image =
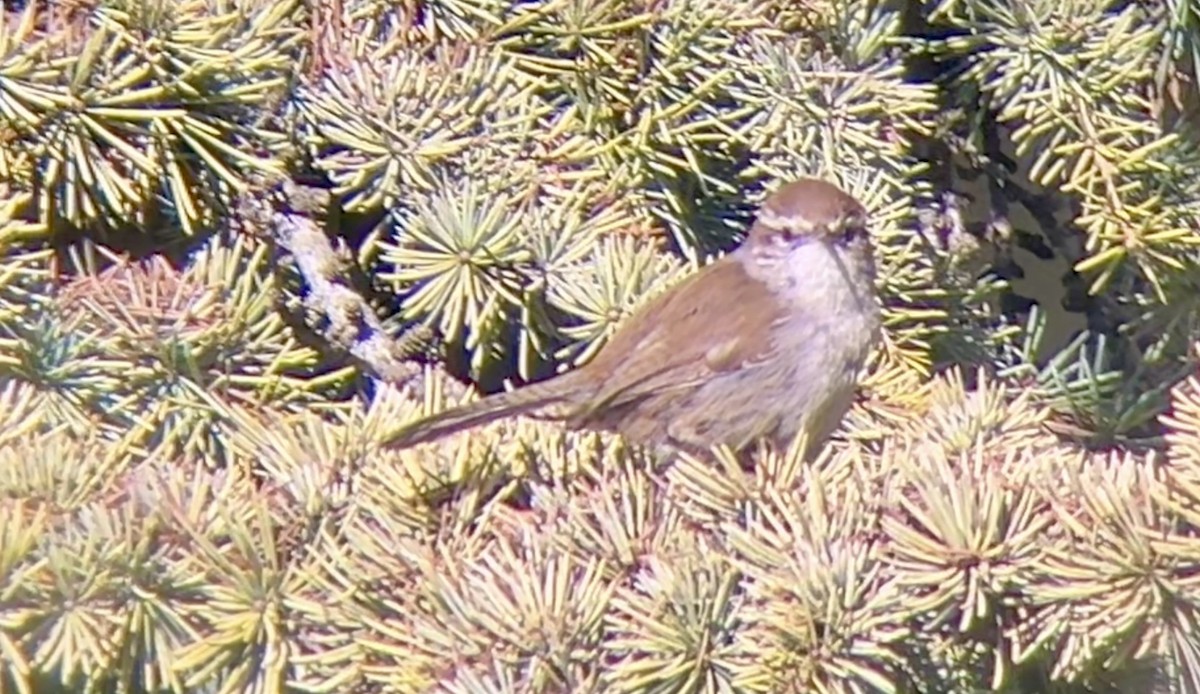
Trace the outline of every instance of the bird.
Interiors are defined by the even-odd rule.
[[[802,431],[806,434],[805,456],[812,456],[834,432],[852,403],[857,375],[880,335],[881,323],[873,250],[865,206],[835,184],[816,178],[802,178],[779,186],[760,206],[742,244],[636,308],[590,361],[575,369],[517,389],[491,395],[401,426],[383,442],[386,447],[410,447],[515,414],[560,421],[569,429],[615,432],[638,445],[699,455],[723,444],[739,454],[761,443],[783,452]]]

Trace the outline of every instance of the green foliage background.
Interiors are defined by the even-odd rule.
[[[1196,371],[1200,310],[1200,6],[1193,0],[951,0],[914,2],[749,0],[66,0],[5,4],[0,25],[0,691],[766,692],[1200,691],[1200,380]],[[804,173],[835,179],[871,208],[887,330],[840,435],[815,462],[767,455],[748,473],[720,450],[709,460],[652,460],[613,437],[516,420],[410,451],[381,450],[377,443],[399,424],[485,391],[542,378],[588,360],[637,304],[738,242],[757,204],[776,183]]]

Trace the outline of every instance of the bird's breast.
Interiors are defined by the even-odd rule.
[[[785,447],[801,429],[809,433],[810,442],[822,442],[840,421],[852,397],[856,375],[872,345],[880,324],[869,269],[839,248],[814,241],[772,257],[750,250],[735,254],[719,271],[731,274],[736,266],[739,281],[751,281],[733,295],[728,284],[722,286],[723,295],[711,299],[740,314],[724,320],[739,320],[751,315],[768,318],[747,323],[727,337],[736,338],[709,344],[698,356],[705,362],[704,377],[655,396],[654,405],[663,409],[663,418],[637,422],[643,438],[702,448],[719,443],[741,446],[763,437]],[[771,308],[747,306],[753,302],[770,302]],[[749,339],[755,348],[744,347]]]
[[[781,323],[786,331],[790,327],[799,332],[797,340],[820,327],[849,338],[857,336],[866,341],[878,332],[880,319],[878,303],[875,298],[873,265],[868,249],[852,249],[820,242],[810,242],[795,247],[773,257],[757,258],[748,263],[747,273],[770,287],[771,293],[786,305]]]

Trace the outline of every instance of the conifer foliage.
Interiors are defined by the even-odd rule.
[[[1193,0],[404,0],[54,0],[6,3],[0,13],[0,692],[1032,692],[1200,692],[1200,209],[1200,6]],[[869,207],[886,326],[843,427],[814,461],[794,450],[760,454],[750,469],[723,448],[702,457],[652,455],[613,436],[516,418],[413,449],[382,450],[387,434],[424,414],[586,363],[633,309],[739,242],[757,203],[779,182],[804,174],[834,179]]]

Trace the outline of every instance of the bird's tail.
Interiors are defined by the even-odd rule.
[[[482,425],[507,416],[531,413],[564,401],[562,382],[564,375],[547,382],[530,385],[516,390],[491,395],[472,403],[447,410],[408,424],[387,435],[381,443],[384,447],[403,448],[434,440],[473,427]]]

